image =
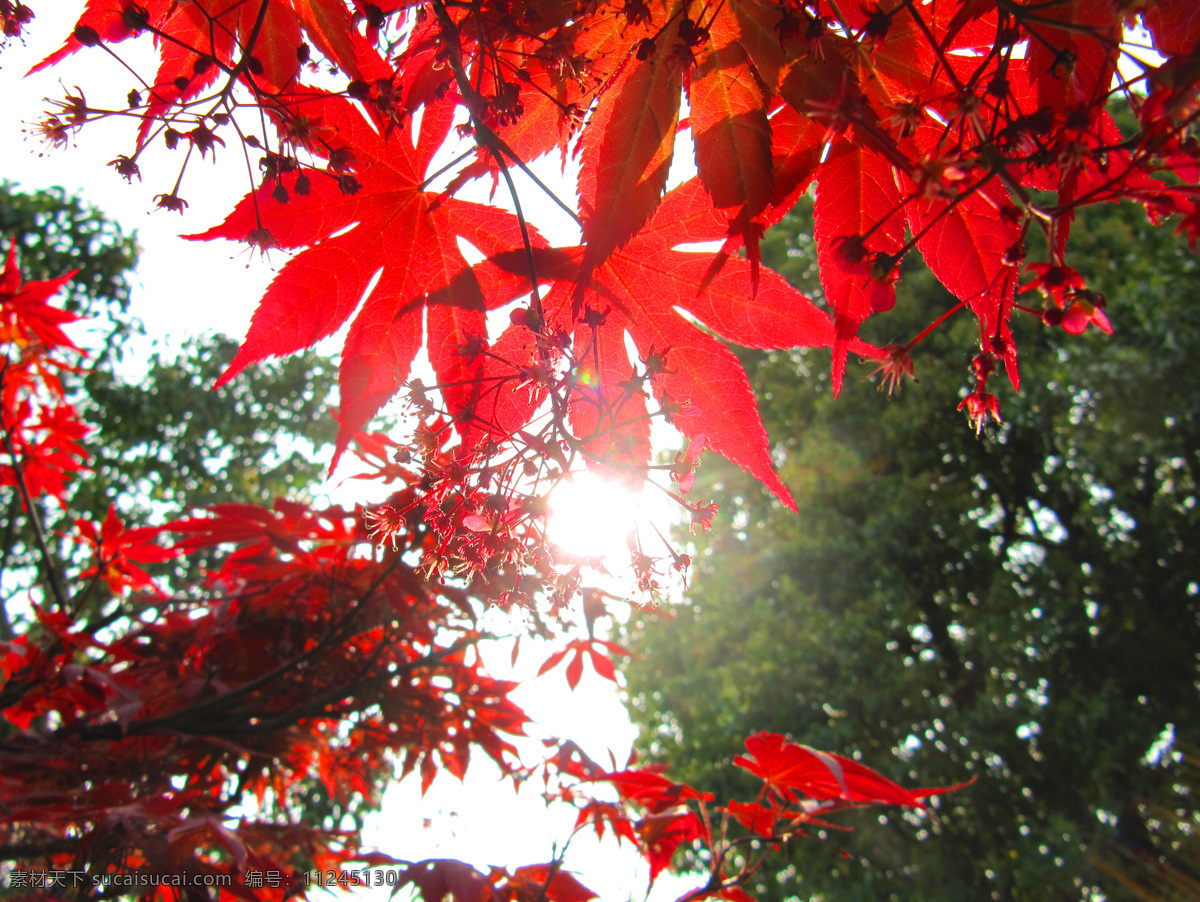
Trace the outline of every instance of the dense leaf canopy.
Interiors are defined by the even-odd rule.
[[[1092,274],[1073,257],[1073,228],[1089,208],[1127,200],[1195,240],[1200,10],[1193,1],[823,0],[87,0],[81,17],[35,71],[76,64],[117,77],[65,91],[34,129],[53,147],[89,146],[94,121],[124,121],[128,142],[103,154],[132,183],[151,153],[172,161],[178,175],[151,188],[156,207],[183,214],[196,191],[229,190],[231,211],[221,224],[198,223],[191,238],[240,240],[280,266],[220,384],[342,331],[335,458],[350,450],[391,496],[368,511],[319,508],[283,497],[267,507],[229,501],[158,527],[133,526],[123,510],[71,511],[74,490],[89,460],[84,395],[138,423],[146,397],[97,382],[78,391],[69,313],[51,302],[66,273],[30,280],[11,251],[3,269],[2,484],[27,518],[36,577],[20,588],[28,625],[0,653],[5,848],[54,867],[83,862],[96,874],[145,867],[241,881],[222,895],[284,897],[307,867],[376,862],[333,815],[317,823],[299,815],[317,781],[333,804],[353,809],[392,761],[427,786],[441,769],[461,776],[474,749],[516,779],[532,773],[516,752],[525,717],[476,653],[489,605],[512,608],[516,630],[561,642],[551,657],[574,685],[588,657],[596,674],[616,679],[604,592],[584,588],[589,563],[547,541],[551,489],[585,467],[636,486],[654,481],[708,530],[718,504],[691,494],[704,448],[718,452],[789,508],[798,506],[774,465],[796,456],[767,430],[734,345],[758,350],[830,349],[810,370],[836,394],[853,357],[873,360],[890,384],[908,377],[923,341],[942,341],[955,312],[970,312],[968,387],[948,394],[977,432],[1001,417],[996,372],[1018,387],[1017,337],[1060,332],[1069,358],[1114,324]],[[650,769],[600,765],[561,742],[531,771],[580,812],[576,828],[610,829],[637,846],[656,876],[682,843],[707,846],[706,872],[689,898],[745,899],[767,852],[837,810],[869,803],[919,806],[933,791],[908,792],[857,761],[786,740],[783,729],[748,733],[733,764],[754,778],[748,802],[719,800]],[[277,406],[250,381],[229,451],[180,453],[178,473],[155,466],[183,433],[210,435],[205,417],[149,422],[122,457],[146,494],[217,501],[276,446],[262,407],[279,406],[298,435],[325,393],[296,386]],[[558,860],[485,874],[455,862],[404,862],[397,875],[427,898],[588,899]],[[1000,561],[1044,527],[1031,500],[1058,446],[1048,445],[1018,472],[978,473],[980,523],[998,533]],[[798,291],[761,262],[763,237],[810,188],[819,290]],[[640,593],[652,599],[689,557],[660,533],[643,529],[630,545]],[[908,523],[896,523],[864,543],[831,542],[831,565],[902,546],[893,582],[919,566]],[[1077,506],[1051,508],[1065,530],[1127,484],[1110,475],[1054,487]],[[936,310],[914,303],[896,313],[896,284],[919,256],[946,292]],[[59,24],[37,4],[0,0],[5,37]],[[667,421],[688,441],[672,464],[653,463],[649,423]],[[198,165],[213,155],[246,161],[245,184],[211,186]],[[147,569],[200,554],[206,575],[160,583]],[[404,430],[369,432],[372,417],[394,396],[406,402]],[[924,623],[953,682],[952,621]],[[162,365],[157,375],[190,397],[205,369]],[[987,699],[1011,670],[969,669],[968,691]],[[930,467],[972,467],[965,429]],[[72,551],[49,537],[37,505],[62,510]],[[537,205],[560,208],[578,229],[540,231]],[[575,191],[552,192],[542,158],[563,164]],[[963,551],[963,578],[987,561],[983,547]],[[292,886],[246,882],[263,869],[292,877]],[[817,462],[834,458],[816,433],[803,437]],[[1089,399],[1065,389],[1064,403],[1086,419]],[[1120,127],[1108,110],[1117,97],[1135,113]],[[229,480],[200,474],[231,453]],[[1028,626],[1023,648],[1059,639]],[[973,638],[1004,647],[1000,623]],[[959,586],[957,605],[995,586]],[[255,814],[225,821],[251,795]],[[860,336],[882,320],[885,343]]]

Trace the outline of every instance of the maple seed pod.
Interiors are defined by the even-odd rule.
[[[17,37],[20,33],[20,26],[29,24],[34,16],[34,11],[23,4],[13,4],[11,12],[5,13],[5,3],[0,1],[0,16],[10,20],[13,27],[11,34],[8,30],[9,23],[5,22],[5,34],[9,37]]]
[[[358,193],[361,188],[359,181],[352,175],[347,173],[339,176],[339,188],[345,194],[354,195]]]
[[[202,75],[211,68],[214,63],[213,58],[208,56],[201,56],[193,63],[193,72],[197,75]]]
[[[367,26],[370,29],[376,30],[382,28],[386,23],[387,16],[376,4],[366,3],[364,6],[364,12]]]
[[[1026,127],[1031,134],[1038,135],[1046,135],[1053,129],[1055,116],[1054,111],[1048,106],[1043,106],[1025,118]]]
[[[249,56],[246,60],[246,67],[248,71],[257,76],[262,76],[265,70],[263,64],[257,57]]]
[[[1008,96],[1010,88],[1008,79],[1004,75],[997,73],[988,83],[985,90],[989,95],[999,99],[1002,99]]]
[[[985,352],[976,356],[971,363],[971,370],[975,378],[982,383],[986,384],[987,380],[994,371],[996,367],[994,359],[990,353]]]
[[[1074,108],[1068,112],[1065,121],[1066,130],[1083,132],[1089,128],[1091,121],[1091,111],[1086,107],[1081,105]]]
[[[355,99],[362,100],[368,99],[370,95],[370,87],[365,81],[359,80],[353,80],[347,86],[346,91],[347,95]]]
[[[1071,47],[1067,46],[1057,52],[1054,57],[1054,60],[1050,68],[1050,74],[1053,76],[1069,78],[1074,74],[1075,68],[1078,61],[1078,57]]]
[[[863,237],[859,235],[839,236],[835,241],[835,259],[841,268],[850,272],[857,272],[861,270],[868,254]]]
[[[1044,310],[1042,314],[1042,319],[1045,325],[1051,327],[1055,327],[1060,326],[1064,318],[1064,312],[1056,307],[1051,307]]]
[[[168,149],[174,150],[177,146],[179,141],[183,136],[180,132],[169,126],[164,133],[164,140]]]
[[[131,90],[127,96],[127,103],[129,108],[135,108],[141,103],[140,93],[136,90]]]
[[[74,37],[79,44],[86,47],[96,46],[101,43],[98,33],[95,29],[89,26],[80,24],[74,30]]]
[[[122,11],[122,22],[126,27],[132,31],[140,31],[146,28],[149,23],[149,14],[146,9],[136,4],[130,4]]]
[[[645,22],[649,22],[653,16],[645,0],[626,0],[622,11],[629,23],[634,25]]]
[[[311,188],[311,182],[307,174],[302,174],[297,178],[293,188],[294,192],[298,195],[303,196],[309,195]]]
[[[286,188],[281,182],[277,182],[275,187],[272,193],[272,197],[281,204],[286,204],[289,200],[289,193]]]
[[[650,58],[655,52],[656,47],[654,41],[649,38],[643,38],[638,44],[636,50],[636,58],[640,61],[644,61]]]
[[[1024,214],[1020,208],[1011,204],[1002,204],[999,210],[1001,220],[1007,224],[1012,225],[1020,225],[1023,218]],[[1022,258],[1024,253],[1022,249]]]
[[[266,251],[280,246],[277,241],[269,230],[265,228],[255,228],[249,232],[245,240],[253,248],[259,249],[261,255],[265,256]]]
[[[189,85],[190,81],[187,77],[182,76],[175,78],[173,83],[177,90],[181,92],[185,91]]]
[[[120,155],[107,165],[113,166],[117,171],[127,182],[131,182],[133,177],[141,178],[139,167],[134,159],[124,155]]]
[[[998,49],[1014,46],[1020,41],[1020,29],[1010,26],[1001,28],[997,32],[995,44]]]
[[[172,193],[156,195],[155,200],[158,207],[161,208],[182,213],[184,208],[188,206],[188,202]]]
[[[869,13],[869,17],[863,28],[863,33],[872,40],[878,41],[885,37],[890,27],[891,17],[878,6],[873,11],[869,11],[864,7],[860,7],[864,13]]]
[[[297,60],[300,64],[304,64],[308,62],[311,54],[309,46],[305,43],[301,43],[297,48],[296,53]]]

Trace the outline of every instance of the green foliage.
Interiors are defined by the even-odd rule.
[[[941,798],[927,817],[897,812],[843,820],[854,832],[819,831],[821,840],[789,850],[793,866],[760,887],[763,897],[849,900],[1074,899],[1106,877],[1095,862],[1139,831],[1141,804],[1152,797],[1172,806],[1172,771],[1142,763],[1164,730],[1194,744],[1200,733],[1196,656],[1200,646],[1197,479],[1200,468],[1200,403],[1191,362],[1200,350],[1197,259],[1182,242],[1149,227],[1140,214],[1116,207],[1093,211],[1076,225],[1073,264],[1106,296],[1117,334],[1071,336],[1020,315],[1022,391],[999,393],[1005,423],[978,436],[954,410],[979,333],[963,314],[913,349],[917,377],[889,399],[851,378],[835,403],[821,354],[759,354],[747,359],[785,481],[797,499],[799,515],[789,514],[739,470],[706,460],[695,495],[722,497],[725,525],[697,542],[695,587],[672,623],[650,620],[637,628],[641,653],[627,674],[646,748],[682,779],[725,800],[745,790],[731,763],[742,737],[760,729],[786,733],[815,746],[861,756],[892,777],[929,786],[977,779],[971,787]],[[813,283],[811,220],[800,208],[767,240],[763,258],[809,291]],[[899,287],[897,335],[912,335],[955,303],[924,270],[911,265]]]
[[[211,387],[236,352],[236,342],[226,337],[214,336],[188,342],[178,355],[161,352],[154,357],[144,379],[133,383],[108,370],[95,370],[86,377],[82,413],[106,435],[94,464],[95,476],[87,488],[96,500],[85,508],[99,509],[116,500],[125,508],[155,503],[165,504],[171,513],[229,502],[268,504],[276,497],[307,500],[314,485],[319,485],[329,457],[317,453],[332,440],[336,426],[327,413],[333,377],[326,360],[312,352],[261,366],[214,393]]]

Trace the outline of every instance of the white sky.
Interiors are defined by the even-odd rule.
[[[150,338],[177,341],[214,330],[241,338],[259,297],[286,256],[276,253],[268,263],[229,242],[186,242],[177,236],[217,224],[248,189],[244,160],[236,151],[218,154],[216,161],[193,161],[179,193],[190,205],[184,216],[154,208],[153,195],[171,190],[180,157],[150,153],[140,162],[143,178],[129,186],[106,163],[132,145],[132,121],[88,125],[77,146],[53,150],[25,130],[42,118],[50,100],[80,88],[94,107],[122,108],[131,79],[112,58],[98,50],[86,51],[56,69],[23,79],[23,73],[62,43],[83,8],[83,0],[56,0],[42,5],[23,42],[11,41],[0,57],[0,176],[29,191],[61,184],[130,230],[137,230],[143,257],[133,278],[132,311],[145,322]],[[387,792],[385,808],[366,831],[366,843],[399,858],[455,857],[478,865],[516,866],[547,861],[569,835],[574,810],[548,813],[534,785],[516,795],[486,763],[473,765],[464,785],[443,774],[423,800],[416,781],[401,782]],[[560,670],[522,687],[515,699],[540,722],[537,735],[571,736],[597,760],[625,763],[635,734],[614,686],[591,673],[590,664],[576,693],[567,692]],[[580,837],[571,847],[567,867],[606,900],[643,899],[648,875],[633,855],[616,852],[610,840],[598,847],[591,837]],[[491,671],[501,678],[531,678],[550,650],[538,650],[527,641],[515,673],[508,672],[508,648],[500,646],[483,653]],[[141,72],[153,72],[153,50],[146,40],[121,45],[122,55]],[[652,898],[672,899],[697,883],[661,876]],[[387,899],[384,888],[364,892],[367,898]]]

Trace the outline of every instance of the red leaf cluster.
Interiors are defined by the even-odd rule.
[[[1062,271],[1074,211],[1087,204],[1132,198],[1157,219],[1179,212],[1193,229],[1199,148],[1188,132],[1196,107],[1196,8],[1184,0],[1157,3],[1140,18],[1166,62],[1136,61],[1118,73],[1123,29],[1137,20],[1105,0],[1072,0],[1052,7],[943,0],[918,5],[897,0],[846,9],[823,2],[509,2],[348,4],[340,0],[151,2],[92,0],[63,47],[38,67],[148,34],[159,44],[160,68],[129,100],[141,123],[134,149],[113,162],[129,178],[153,136],[206,153],[241,144],[261,155],[262,184],[221,224],[194,237],[243,240],[260,249],[297,249],[264,296],[242,350],[224,378],[263,357],[294,352],[349,325],[343,351],[340,449],[405,385],[420,347],[427,348],[464,468],[487,468],[506,441],[535,450],[566,445],[568,460],[640,479],[649,465],[648,418],[660,416],[754,474],[787,503],[744,373],[721,339],[751,347],[832,347],[834,388],[841,384],[848,354],[885,356],[855,338],[865,319],[891,308],[902,257],[915,250],[980,323],[980,351],[1001,361],[1016,386],[1016,352],[1009,327],[1030,229],[1046,233],[1049,258],[1028,271]],[[824,297],[817,305],[759,266],[757,241],[806,188],[816,189],[815,232]],[[1045,322],[1072,330],[1108,325],[1101,298],[1074,283],[1046,294]],[[550,151],[577,162],[577,203],[515,186],[534,160]],[[579,246],[553,246],[524,219],[536,192],[570,212],[582,232]],[[70,95],[42,128],[53,141],[107,114]],[[511,212],[459,197],[478,175],[502,182]],[[668,175],[684,131],[693,138],[695,177],[668,192]],[[1119,93],[1140,114],[1137,134],[1120,134],[1106,106]],[[345,75],[341,91],[311,88],[318,56]],[[263,129],[254,135],[234,115],[247,104],[261,109]],[[538,408],[550,401],[554,429],[529,430]],[[503,332],[488,314],[520,301]],[[182,210],[181,177],[159,204]],[[680,248],[720,241],[716,253]]]
[[[427,0],[144,0],[91,0],[62,47],[37,68],[79,53],[120,59],[128,40],[153,42],[158,68],[132,81],[126,110],[95,108],[79,90],[56,103],[38,129],[54,145],[101,117],[134,116],[138,128],[111,165],[126,179],[140,178],[142,154],[161,151],[180,160],[177,180],[156,196],[159,207],[184,212],[194,159],[234,151],[258,161],[249,192],[222,223],[192,237],[242,240],[265,254],[290,254],[261,302],[244,345],[223,380],[262,358],[291,353],[343,330],[339,452],[350,447],[394,494],[369,515],[280,503],[271,511],[232,504],[160,529],[127,528],[118,516],[76,526],[86,561],[47,571],[27,632],[0,648],[3,712],[14,733],[0,744],[0,829],[53,866],[85,858],[98,872],[149,866],[196,873],[296,870],[355,860],[354,840],[279,815],[313,778],[337,801],[370,792],[390,753],[429,784],[440,768],[461,775],[475,746],[515,773],[509,740],[525,718],[475,660],[477,601],[527,605],[544,596],[560,618],[581,588],[581,562],[555,560],[544,538],[549,489],[582,465],[637,483],[655,476],[706,530],[716,505],[684,498],[704,446],[745,468],[789,505],[747,378],[731,348],[830,347],[835,391],[851,353],[876,360],[889,386],[912,372],[914,339],[879,350],[857,337],[865,321],[892,308],[903,258],[915,250],[980,327],[963,408],[978,429],[1001,412],[987,382],[1000,365],[1017,386],[1014,310],[1074,333],[1111,327],[1103,303],[1068,263],[1077,209],[1127,199],[1197,236],[1200,11],[1192,0],[1139,4],[884,0],[870,6],[814,0]],[[30,499],[63,494],[85,462],[84,435],[62,389],[67,316],[46,303],[62,281],[22,286],[11,252],[0,282],[0,335],[8,355],[0,383],[1,481]],[[649,770],[605,770],[560,751],[545,772],[580,809],[579,827],[606,825],[641,849],[656,876],[683,842],[725,843],[699,793]],[[758,799],[725,809],[750,835],[783,842],[817,814],[865,804],[920,805],[920,798],[850,760],[758,734],[738,763],[764,782]],[[404,872],[424,897],[588,899],[557,864],[483,875],[456,863],[420,862]],[[758,242],[805,190],[815,190],[814,232],[823,296],[807,299],[759,263]],[[138,565],[202,551],[216,556],[209,584],[167,593]],[[585,638],[571,640],[544,664],[578,683],[585,660],[611,680],[615,648],[596,638],[589,613]],[[106,589],[157,614],[81,621],[73,599]],[[419,425],[403,442],[361,430],[398,393]],[[690,443],[673,465],[653,466],[649,438],[653,418],[669,421]],[[728,873],[718,853],[707,885],[690,897],[738,899],[751,869]],[[554,196],[532,164],[546,154],[574,168],[574,198]],[[534,196],[556,204],[578,224],[578,238],[531,225]],[[277,807],[231,831],[220,818],[248,791]],[[1144,24],[1161,59],[1138,61],[1121,40],[1130,25]],[[656,560],[637,544],[632,559],[642,589],[657,589]],[[0,0],[5,33],[20,32],[30,10]],[[1136,125],[1122,133],[1110,109],[1117,98],[1133,110]],[[426,387],[411,376],[423,348],[438,384]],[[688,135],[695,176],[671,180]],[[491,203],[465,199],[478,179],[492,181]],[[1041,308],[1019,306],[1018,290],[1041,293]],[[606,780],[618,802],[583,792]],[[1029,246],[1045,246],[1045,259],[1026,262]]]

